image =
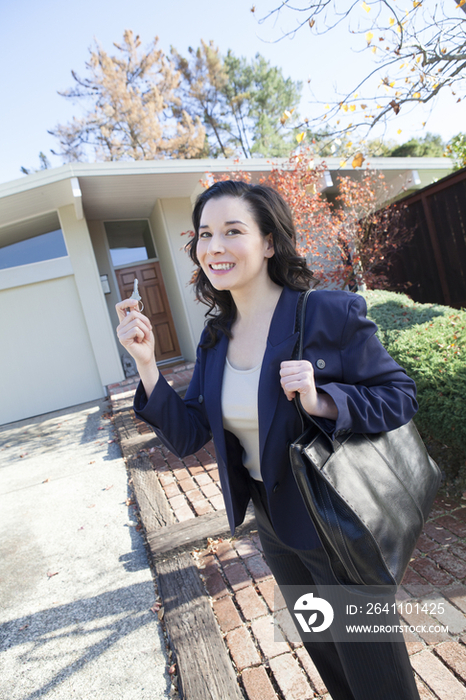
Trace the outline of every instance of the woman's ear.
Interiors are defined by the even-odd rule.
[[[273,237],[272,233],[266,235],[265,238],[266,244],[265,257],[269,258],[273,257],[275,251],[274,250]]]

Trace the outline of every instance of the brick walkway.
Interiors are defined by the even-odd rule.
[[[306,700],[310,698],[331,700],[317,671],[304,649],[262,554],[257,534],[224,540],[211,540],[204,550],[191,552],[198,567],[245,697],[249,700]],[[402,614],[402,621],[409,625],[448,625],[448,633],[408,633],[406,639],[420,694],[422,700],[466,700],[466,502],[441,496],[437,498],[397,597],[402,603],[420,601],[434,604],[443,603],[444,612],[434,617],[422,611]],[[162,446],[148,448],[147,453],[177,521],[192,519],[223,507],[213,444],[209,443],[201,451],[182,460],[177,459]],[[135,389],[128,381],[121,387],[109,387],[112,401],[117,405],[123,394]],[[189,373],[193,369],[184,367],[179,371],[166,372],[167,380],[182,383],[181,373]],[[153,439],[153,432],[134,418],[138,432]]]
[[[185,391],[188,386],[191,379],[194,366],[194,363],[185,361],[159,368],[160,371],[170,385],[177,391],[181,393]],[[125,399],[133,395],[139,382],[139,376],[135,375],[126,379],[119,383],[112,384],[107,387],[110,396],[113,401]],[[149,428],[147,432],[152,432]]]

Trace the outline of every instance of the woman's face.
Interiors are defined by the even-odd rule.
[[[211,199],[205,204],[201,215],[196,253],[202,269],[215,289],[236,292],[251,291],[268,277],[267,261],[274,253],[271,234],[263,236],[247,204],[240,198],[226,196]]]

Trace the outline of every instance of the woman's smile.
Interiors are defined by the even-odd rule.
[[[234,263],[212,263],[208,266],[215,272],[227,272],[231,270],[235,265]]]

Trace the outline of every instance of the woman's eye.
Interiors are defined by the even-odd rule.
[[[227,231],[227,235],[232,235],[241,233],[239,231],[234,229],[231,229]]]
[[[199,234],[199,238],[207,238],[211,236],[211,233],[208,231],[204,231]]]

